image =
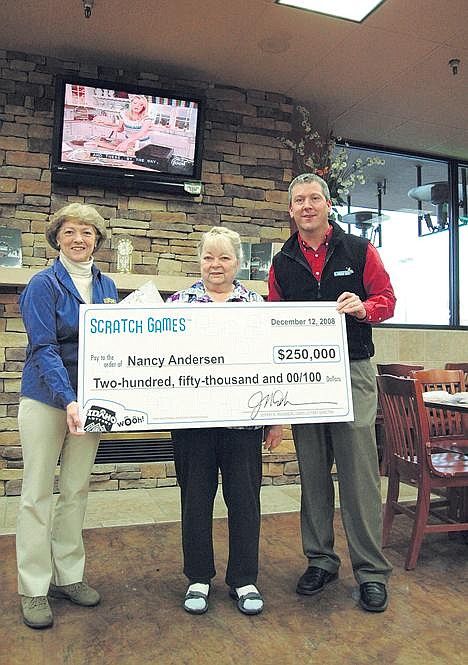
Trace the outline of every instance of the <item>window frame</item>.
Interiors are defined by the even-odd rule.
[[[445,162],[447,167],[449,190],[448,215],[449,250],[449,322],[445,324],[425,324],[397,323],[386,322],[378,325],[389,329],[452,330],[468,330],[468,325],[460,324],[460,315],[461,311],[460,298],[461,293],[460,284],[460,251],[458,215],[453,212],[459,210],[459,168],[468,168],[468,161],[442,155],[417,151],[406,150],[378,145],[352,141],[343,139],[336,142],[337,148],[349,148],[355,150],[361,150],[372,151],[382,156],[389,155],[396,157],[406,157]]]

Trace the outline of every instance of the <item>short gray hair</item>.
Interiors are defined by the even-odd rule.
[[[214,226],[209,231],[204,233],[201,238],[198,247],[198,255],[200,259],[202,254],[204,245],[208,242],[223,244],[229,244],[234,252],[236,259],[240,262],[242,259],[242,248],[240,235],[236,232],[226,227]]]
[[[331,199],[329,188],[325,180],[316,174],[312,173],[303,173],[294,178],[290,184],[288,190],[288,205],[290,205],[292,201],[292,191],[295,186],[300,184],[307,183],[311,183],[315,182],[319,184],[325,197],[327,201]]]
[[[107,238],[106,224],[104,219],[93,206],[87,204],[75,203],[71,203],[61,208],[52,216],[45,233],[47,241],[54,250],[60,250],[57,240],[57,235],[64,222],[73,220],[81,224],[93,226],[96,231],[96,252]]]

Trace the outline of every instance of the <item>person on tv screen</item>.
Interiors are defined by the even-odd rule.
[[[87,501],[89,481],[100,437],[99,433],[83,431],[77,399],[79,310],[83,303],[117,303],[118,296],[115,283],[95,266],[93,256],[107,237],[105,220],[92,206],[79,203],[71,203],[57,211],[46,228],[46,239],[58,254],[52,265],[34,275],[20,296],[19,305],[28,339],[26,358],[22,378],[18,422],[24,462],[23,482],[17,521],[16,542],[19,593],[24,624],[37,629],[53,626],[53,618],[48,597],[66,599],[79,606],[93,607],[100,602],[100,594],[87,583],[84,577],[85,557],[82,530]],[[53,496],[56,472],[59,459],[58,496],[55,506]]]
[[[130,151],[134,151],[137,146],[141,147],[149,143],[150,139],[149,133],[154,125],[153,121],[148,112],[148,100],[146,96],[142,95],[129,95],[129,102],[128,106],[121,114],[120,119],[116,122],[104,115],[96,116],[93,121],[97,124],[110,127],[117,133],[123,133],[125,137],[123,141],[118,141],[112,146],[116,151],[126,153]]]
[[[182,540],[185,574],[189,582],[183,603],[184,610],[192,614],[204,614],[208,609],[208,598],[211,580],[216,574],[213,547],[213,506],[218,487],[218,475],[221,471],[223,496],[228,509],[229,555],[225,580],[240,612],[250,615],[259,614],[263,609],[263,599],[257,587],[260,522],[260,492],[262,476],[262,438],[266,449],[273,449],[281,442],[281,427],[267,427],[264,434],[262,426],[244,427],[216,427],[172,430],[176,474],[181,493]],[[214,227],[202,236],[198,250],[200,262],[201,278],[190,287],[169,297],[168,302],[202,304],[221,302],[232,302],[246,305],[250,302],[263,302],[261,295],[249,290],[235,278],[241,262],[242,253],[239,233],[223,227]]]

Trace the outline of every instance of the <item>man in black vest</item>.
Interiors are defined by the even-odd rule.
[[[301,528],[304,553],[308,559],[308,568],[298,581],[296,592],[313,596],[338,577],[340,559],[334,550],[334,489],[331,472],[335,460],[339,483],[341,512],[355,578],[359,586],[359,605],[369,612],[383,612],[388,604],[386,584],[392,569],[381,550],[381,498],[375,432],[375,419],[377,403],[375,372],[369,359],[374,355],[371,324],[381,322],[393,316],[396,299],[387,273],[376,250],[368,240],[344,232],[341,227],[329,218],[331,207],[330,193],[326,181],[314,174],[302,174],[293,180],[289,188],[289,213],[298,230],[286,242],[274,258],[269,277],[269,301],[337,301],[337,311],[346,316],[349,358],[355,422],[292,425],[292,429],[301,476]]]

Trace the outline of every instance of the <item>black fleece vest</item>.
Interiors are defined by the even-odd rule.
[[[342,292],[349,291],[356,294],[364,301],[367,296],[362,282],[368,244],[367,240],[344,232],[339,226],[331,222],[334,230],[328,249],[320,283],[314,277],[298,243],[298,236],[297,232],[284,244],[281,250],[274,258],[273,263],[275,279],[283,300],[288,301],[335,301]],[[354,317],[346,315],[348,346],[350,360],[369,358],[374,355],[374,346],[372,340],[372,329],[370,324],[359,322]]]

